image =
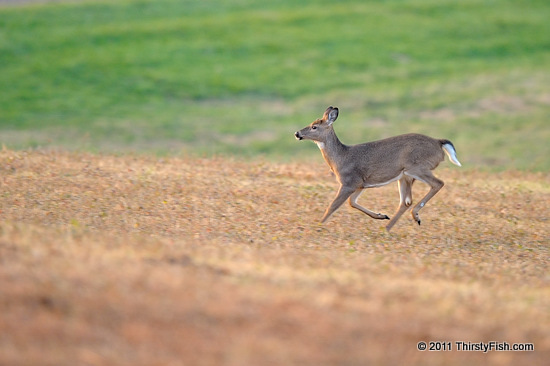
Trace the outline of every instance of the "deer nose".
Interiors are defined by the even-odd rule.
[[[299,131],[298,131],[294,134],[296,138],[296,139],[301,140],[302,140],[302,136],[301,136]]]

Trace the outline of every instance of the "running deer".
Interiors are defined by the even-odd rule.
[[[443,186],[444,182],[434,176],[432,172],[444,159],[445,152],[453,164],[461,166],[457,158],[455,148],[449,140],[443,139],[435,139],[425,135],[417,134],[405,134],[381,140],[350,146],[342,144],[336,135],[332,125],[338,116],[338,108],[331,107],[327,108],[322,118],[316,120],[306,127],[295,133],[295,137],[299,140],[305,139],[314,141],[318,146],[325,160],[335,175],[340,185],[337,195],[325,212],[320,223],[324,223],[348,198],[350,205],[375,219],[391,219],[386,215],[376,213],[363,207],[356,202],[365,188],[381,187],[397,180],[400,196],[400,204],[394,216],[385,227],[389,232],[403,213],[409,209],[412,203],[412,185],[416,179],[429,185],[431,189],[412,210],[412,217],[420,225],[421,221],[418,213],[425,205]]]

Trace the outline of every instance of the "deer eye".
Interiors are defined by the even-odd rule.
[[[313,125],[311,128],[314,130],[318,129],[317,128],[317,125]]]

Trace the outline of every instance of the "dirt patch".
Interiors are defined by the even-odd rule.
[[[550,192],[547,175],[512,172],[492,174],[455,169],[440,169],[435,173],[448,184],[421,212],[423,227],[414,224],[409,215],[398,222],[391,235],[383,231],[383,224],[345,206],[324,226],[317,223],[337,186],[322,164],[274,164],[261,161],[248,163],[230,159],[194,159],[96,155],[43,151],[27,152],[3,150],[0,157],[0,365],[131,365],[178,364],[209,365],[356,365],[373,364],[398,365],[487,365],[546,364],[550,350],[550,292],[548,230]],[[456,342],[527,342],[535,345],[535,352],[456,352]],[[361,199],[365,206],[391,215],[399,202],[396,185],[368,191]],[[451,341],[453,352],[421,352],[416,349],[418,341]],[[417,199],[426,189],[419,184],[412,190]]]

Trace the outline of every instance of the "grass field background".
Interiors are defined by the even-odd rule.
[[[93,151],[127,151],[198,155],[231,154],[252,157],[263,155],[275,160],[306,159],[318,153],[313,145],[295,143],[292,133],[322,114],[327,105],[337,105],[342,112],[336,128],[343,141],[351,144],[407,132],[420,132],[453,140],[466,167],[549,170],[550,60],[550,6],[547,1],[451,1],[431,0],[379,1],[216,1],[121,1],[113,2],[30,3],[0,7],[0,140],[10,148],[55,147]]]
[[[546,365],[550,357],[550,208],[550,3],[548,1],[466,0],[315,1],[203,0],[29,2],[0,0],[0,365],[225,365]],[[321,115],[329,104],[341,108],[335,129],[348,145],[414,131],[454,141],[462,169],[444,162],[435,174],[447,183],[420,213],[422,226],[417,226],[407,212],[389,234],[383,224],[343,205],[324,226],[317,223],[338,187],[313,143],[295,141],[293,133]],[[365,207],[391,216],[399,203],[396,184],[369,190],[359,199]],[[533,343],[535,352],[457,352],[457,342]],[[418,341],[451,341],[453,352],[418,352]],[[413,191],[414,201],[426,194],[428,187],[418,182]]]

